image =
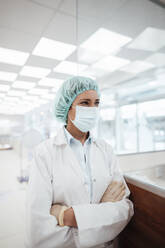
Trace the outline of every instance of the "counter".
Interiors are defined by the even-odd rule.
[[[142,188],[160,196],[165,198],[165,164],[161,164],[161,165],[154,166],[150,168],[133,171],[126,172],[124,173],[124,177],[128,183],[134,184],[134,185]]]
[[[124,176],[131,193],[130,198],[134,205],[134,215],[126,227],[119,235],[119,248],[131,248],[129,247],[138,248],[147,248],[145,247],[154,248],[165,248],[165,164],[160,165],[151,167],[150,168],[133,171],[131,171],[124,173]]]

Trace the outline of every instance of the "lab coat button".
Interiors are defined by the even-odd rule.
[[[93,182],[96,182],[96,179],[94,177]]]

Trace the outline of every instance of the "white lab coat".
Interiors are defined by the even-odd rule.
[[[68,144],[64,134],[63,128],[61,128],[56,136],[43,142],[35,149],[34,158],[30,168],[30,173],[26,199],[26,221],[25,248],[65,248],[110,247],[105,242],[112,240],[122,231],[134,214],[133,205],[131,201],[127,198],[130,192],[116,163],[116,159],[109,144],[102,140],[93,139],[90,152],[90,161],[93,184],[93,198],[90,204],[90,196],[87,190],[87,186],[84,182],[84,175],[79,163],[74,153]],[[56,218],[50,214],[51,205],[56,203],[63,204],[68,206],[72,206],[77,222],[78,228],[65,226],[61,228],[57,223]],[[126,184],[126,193],[123,199],[117,202],[109,202],[99,203],[101,198],[107,187],[116,174]]]

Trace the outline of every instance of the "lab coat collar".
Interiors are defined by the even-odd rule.
[[[68,144],[70,144],[75,141],[77,141],[70,133],[70,131],[69,133],[65,126],[64,125],[63,129],[64,127],[64,131],[66,138],[67,136],[67,140]],[[91,143],[92,142],[92,138],[90,133],[89,131],[89,135],[86,141],[84,142]]]
[[[54,137],[53,144],[57,145],[61,146],[59,145],[64,145],[68,144],[66,134],[65,136],[64,129],[65,128],[63,125],[63,127],[59,129],[57,135]],[[91,142],[96,142],[96,139],[92,133],[91,131],[90,134]]]

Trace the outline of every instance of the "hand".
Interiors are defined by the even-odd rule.
[[[71,208],[73,207],[68,207],[69,208],[64,211],[64,213],[63,222],[65,226],[68,226],[77,227],[77,224],[73,209]],[[59,225],[59,216],[63,206],[65,205],[55,204],[54,204],[51,206],[50,213],[50,214],[56,217],[58,223]]]
[[[120,182],[116,181],[112,181],[107,188],[103,195],[103,197],[102,197],[100,202],[114,202],[122,200],[123,197],[125,193],[125,186],[123,182],[121,180]]]
[[[54,204],[51,206],[50,213],[50,214],[56,217],[58,224],[60,224],[60,220],[58,219],[60,219],[60,215],[61,215],[63,211],[63,207],[67,207],[66,208],[68,207],[63,205],[58,204]]]
[[[75,217],[73,208],[72,207],[68,209],[64,212],[64,225],[73,227],[77,227],[76,217],[75,219]]]

